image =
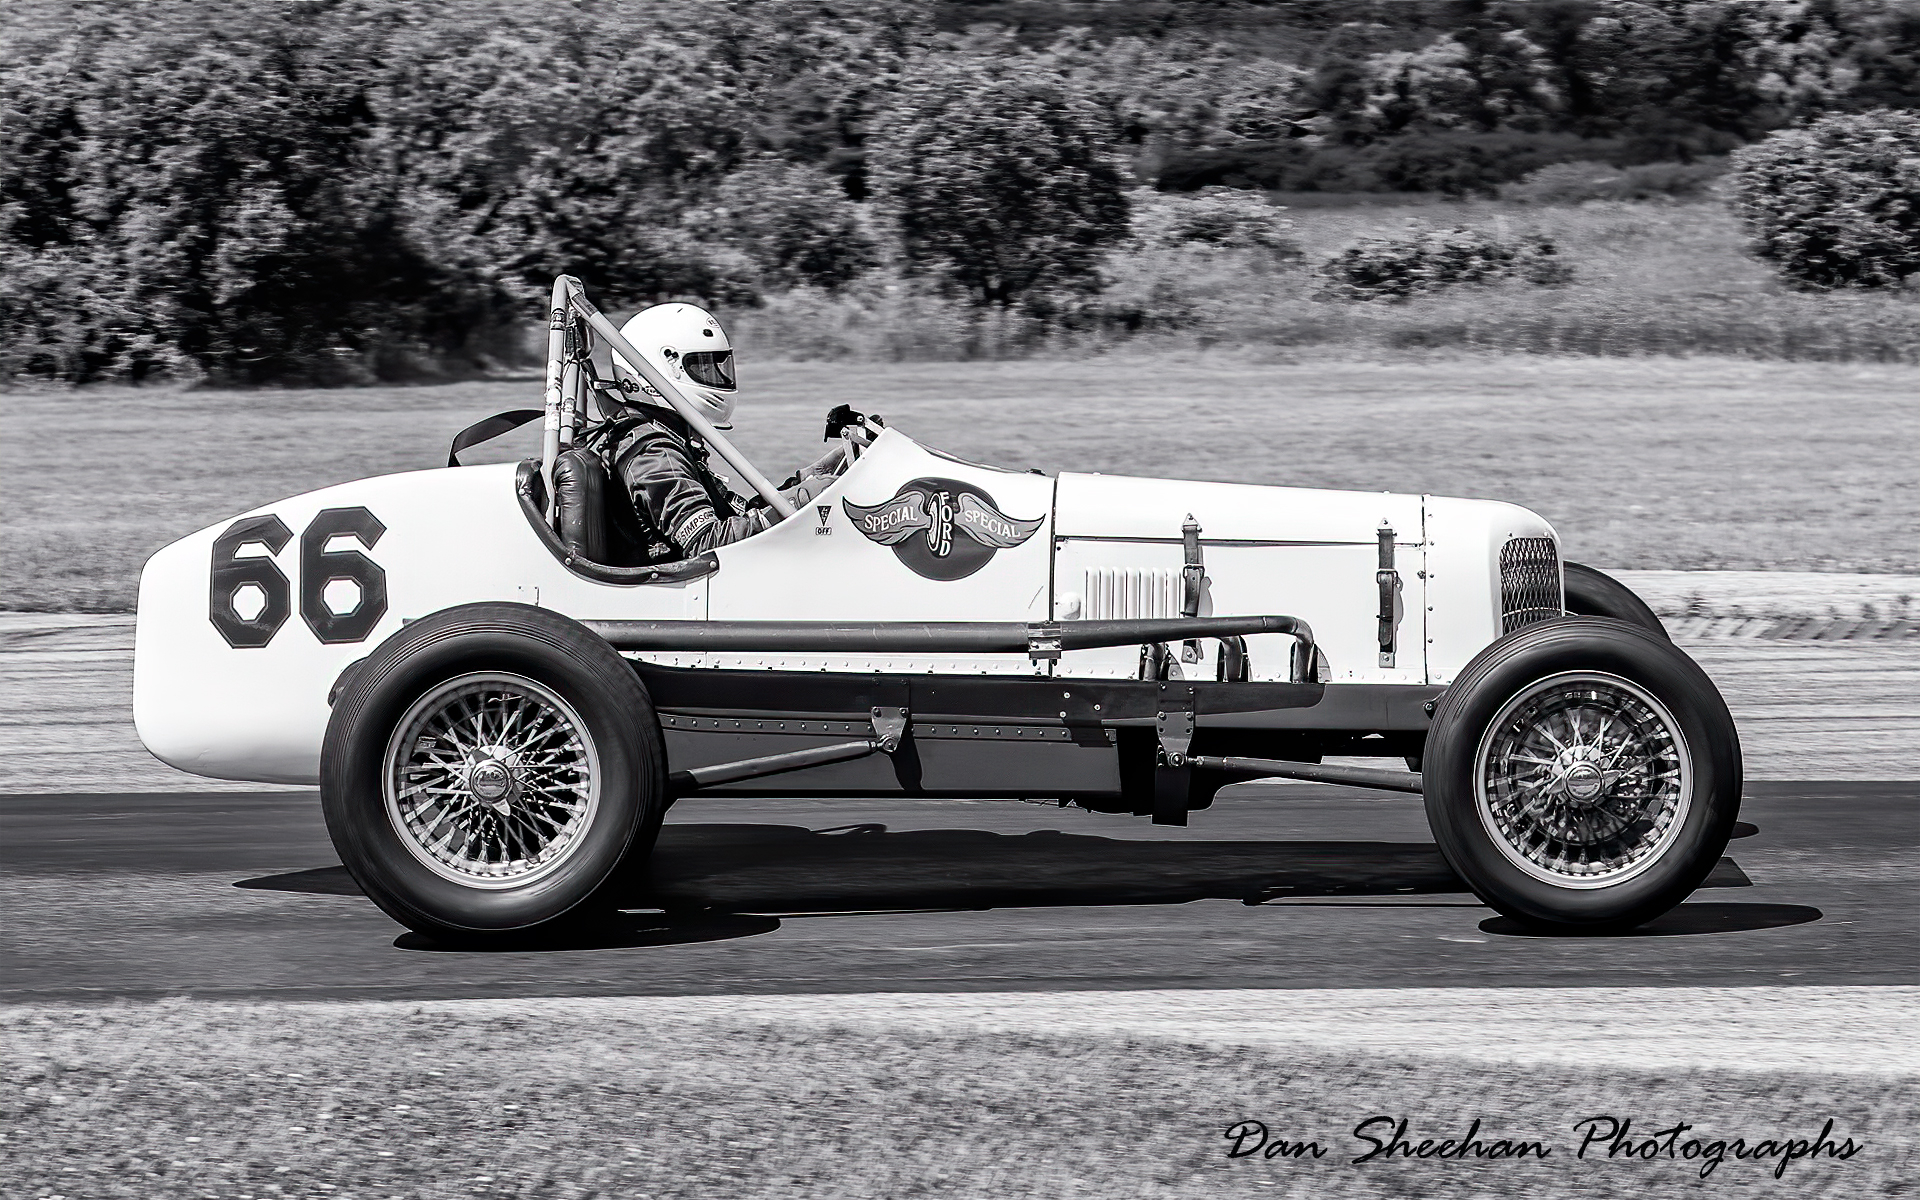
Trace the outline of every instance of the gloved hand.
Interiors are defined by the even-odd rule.
[[[847,465],[847,449],[844,441],[836,441],[818,460],[802,469],[799,473],[802,478],[817,476],[829,479],[836,477]]]

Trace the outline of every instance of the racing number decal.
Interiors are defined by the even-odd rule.
[[[301,614],[322,644],[362,642],[387,610],[386,576],[382,568],[359,550],[327,551],[327,545],[335,536],[350,535],[370,550],[385,532],[385,526],[365,507],[323,509],[300,535]],[[358,589],[357,604],[347,612],[336,614],[325,597],[328,585],[336,581],[351,581]]]
[[[303,619],[322,643],[349,643],[364,640],[387,610],[386,576],[383,568],[357,549],[328,551],[328,543],[337,536],[348,535],[370,550],[385,532],[385,526],[365,507],[353,507],[321,510],[301,535],[300,570],[300,606]],[[241,518],[216,539],[212,549],[209,618],[232,648],[265,647],[290,616],[289,580],[269,556],[237,556],[243,546],[259,543],[276,556],[293,537],[289,527],[275,515]],[[357,587],[357,601],[344,612],[336,613],[325,595],[330,584],[347,580]],[[242,595],[253,616],[242,616]]]
[[[290,615],[288,579],[271,559],[263,556],[235,557],[239,548],[257,542],[276,555],[292,537],[290,529],[275,515],[239,519],[214,541],[212,553],[210,619],[232,648],[264,647]],[[242,616],[235,602],[245,588],[250,602],[258,592],[259,607],[251,618]]]

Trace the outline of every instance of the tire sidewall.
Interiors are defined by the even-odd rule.
[[[1670,640],[1670,636],[1658,616],[1644,600],[1625,585],[1600,570],[1570,562],[1563,564],[1564,604],[1570,615],[1606,617],[1627,622],[1664,640]]]
[[[1506,915],[1530,924],[1592,929],[1629,928],[1671,909],[1701,884],[1716,864],[1732,833],[1742,787],[1740,754],[1733,722],[1718,691],[1700,668],[1670,643],[1630,623],[1603,618],[1572,618],[1532,626],[1491,645],[1475,659],[1441,698],[1428,737],[1423,779],[1429,820],[1442,854],[1482,900]],[[1594,888],[1559,887],[1527,873],[1505,856],[1481,822],[1476,784],[1479,747],[1492,721],[1508,701],[1539,680],[1567,672],[1600,672],[1625,679],[1655,696],[1674,718],[1689,758],[1693,790],[1688,811],[1675,838],[1649,868],[1618,883]]]
[[[626,874],[622,868],[649,848],[662,816],[665,782],[657,721],[638,678],[625,660],[583,626],[550,611],[517,604],[479,604],[450,609],[412,623],[383,643],[348,679],[334,707],[323,746],[320,787],[328,829],[343,862],[368,896],[390,915],[419,932],[440,938],[527,932],[586,911]],[[413,702],[442,682],[481,671],[516,674],[546,686],[578,713],[598,760],[598,800],[580,843],[556,869],[521,886],[493,888],[466,887],[431,870],[408,848],[387,812],[383,783],[387,746],[396,724]]]

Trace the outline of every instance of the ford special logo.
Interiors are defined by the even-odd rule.
[[[922,577],[943,581],[957,581],[978,572],[998,550],[1018,546],[1030,538],[1044,522],[1044,517],[1023,520],[999,512],[992,497],[978,486],[944,478],[921,478],[905,483],[891,499],[877,506],[862,506],[843,499],[843,507],[855,527],[868,539],[892,548],[901,562]]]

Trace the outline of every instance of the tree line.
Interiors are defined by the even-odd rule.
[[[81,5],[15,0],[0,17],[0,373],[78,381],[205,375],[236,382],[393,377],[432,363],[499,357],[559,272],[575,273],[612,309],[678,296],[736,305],[793,287],[836,289],[878,272],[987,306],[1063,312],[1098,284],[1099,259],[1141,230],[1140,189],[1486,190],[1554,161],[1597,160],[1621,166],[1712,157],[1827,114],[1914,108],[1920,89],[1920,9],[1899,0],[1756,2],[1323,3],[844,0],[650,0],[169,0]]]

